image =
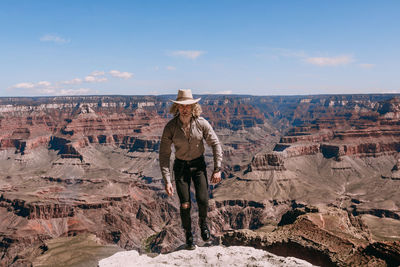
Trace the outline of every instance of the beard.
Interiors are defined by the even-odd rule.
[[[185,123],[185,122],[189,122],[191,118],[191,114],[192,116],[191,112],[182,112],[184,113],[180,113],[180,117],[181,121]]]

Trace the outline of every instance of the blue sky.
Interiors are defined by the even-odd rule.
[[[190,88],[196,94],[211,93],[269,95],[362,93],[387,93],[400,92],[400,15],[400,1],[326,1],[322,0],[284,1],[237,1],[233,0],[221,1],[150,1],[92,1],[0,0],[0,96],[34,96],[49,95],[106,94],[140,95],[147,94],[175,94],[179,88]]]

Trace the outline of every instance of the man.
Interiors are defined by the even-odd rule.
[[[180,202],[180,213],[182,225],[185,231],[187,249],[194,249],[190,212],[191,205],[190,196],[190,187],[192,180],[194,185],[196,200],[198,204],[199,214],[199,224],[202,240],[207,241],[210,237],[210,231],[207,224],[208,198],[208,183],[204,158],[204,146],[203,139],[212,148],[214,161],[214,170],[211,176],[211,183],[217,183],[221,181],[221,173],[222,149],[219,140],[211,126],[204,118],[200,117],[202,110],[198,103],[201,98],[193,99],[192,93],[189,88],[188,90],[179,90],[177,98],[170,109],[170,113],[175,115],[173,119],[168,122],[164,129],[161,139],[159,158],[161,171],[165,185],[165,189],[168,195],[172,196],[174,192],[170,178],[170,165],[171,145],[173,144],[175,148],[175,159],[173,167],[176,187]]]

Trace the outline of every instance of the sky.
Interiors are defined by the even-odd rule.
[[[80,0],[0,0],[0,96],[105,95],[148,95],[175,94],[179,88],[192,89],[194,94],[302,95],[319,94],[400,93],[400,1],[338,0],[288,0],[284,1],[250,0],[177,1],[173,0],[122,1]]]

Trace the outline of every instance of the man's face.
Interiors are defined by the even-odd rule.
[[[180,104],[179,103],[178,108],[180,115],[184,117],[191,116],[192,112],[192,105],[183,105]]]

